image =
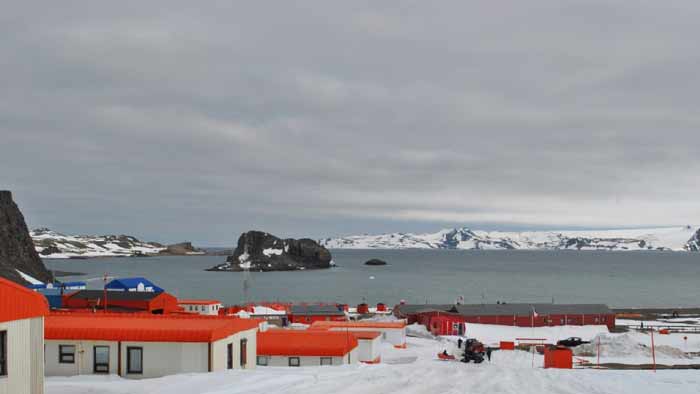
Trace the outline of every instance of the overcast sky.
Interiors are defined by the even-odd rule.
[[[139,2],[8,2],[0,14],[0,188],[12,190],[31,227],[47,226],[66,233],[124,233],[166,242],[191,240],[201,245],[230,245],[243,230],[261,229],[283,236],[326,236],[397,231],[431,231],[458,225],[489,229],[595,228],[682,225],[700,222],[700,50],[700,1],[345,1],[259,1],[168,1]]]

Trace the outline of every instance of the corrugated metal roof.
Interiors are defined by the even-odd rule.
[[[313,323],[312,324],[311,328],[350,328],[348,329],[357,328],[394,329],[400,329],[405,327],[406,323],[402,321],[391,322],[381,321],[318,321]]]
[[[454,306],[451,304],[399,304],[394,307],[394,312],[397,316],[401,316],[405,317],[411,315],[433,311],[446,311]]]
[[[533,304],[521,303],[507,304],[487,304],[457,305],[453,306],[449,311],[465,316],[506,316],[510,315],[521,316],[528,316],[532,314],[534,310],[538,315],[572,314],[611,314],[612,312],[606,305],[600,304]]]
[[[180,305],[186,304],[187,305],[216,305],[221,304],[221,302],[216,300],[203,300],[183,299],[178,299],[177,303]]]
[[[96,340],[119,341],[156,342],[212,342],[246,330],[258,328],[259,321],[254,319],[239,319],[227,317],[179,316],[140,314],[115,314],[95,313],[91,314],[53,313],[47,316],[45,320],[45,340]]]
[[[295,315],[333,315],[344,316],[345,314],[343,310],[339,307],[335,305],[292,305],[290,314]]]
[[[358,346],[358,340],[354,335],[344,332],[335,332],[315,330],[311,331],[301,330],[294,330],[272,329],[265,332],[259,332],[257,336],[257,354],[267,356],[344,356]]]
[[[109,289],[118,290],[122,290],[137,289],[141,284],[145,288],[152,288],[154,293],[155,292],[157,293],[165,291],[146,278],[140,277],[133,277],[131,278],[118,278],[111,281],[105,286]]]
[[[108,289],[107,294],[107,298],[111,300],[126,301],[149,301],[161,295],[163,293],[147,292],[109,291]],[[102,299],[104,296],[104,290],[80,290],[69,294],[69,298],[94,300],[97,299]]]
[[[382,333],[377,331],[349,331],[350,334],[354,336],[359,340],[372,340],[378,338],[382,335]]]
[[[49,309],[48,302],[44,296],[9,280],[0,277],[0,322],[4,322],[44,316],[48,313]]]
[[[507,316],[511,315],[522,316],[528,316],[532,314],[534,308],[537,314],[543,315],[568,314],[611,314],[613,313],[607,305],[601,304],[562,304],[540,303],[528,304],[530,303],[505,303],[501,304],[466,304],[460,305],[438,304],[427,304],[401,305],[397,306],[399,313],[405,315],[426,312],[438,311],[455,313],[464,316]]]

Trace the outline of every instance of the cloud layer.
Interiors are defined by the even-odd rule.
[[[496,228],[645,226],[697,223],[700,216],[700,151],[698,147],[700,74],[697,70],[700,4],[681,2],[559,1],[528,2],[395,2],[305,2],[301,5],[284,2],[125,2],[110,4],[66,1],[52,8],[30,2],[7,5],[0,16],[0,135],[0,186],[13,189],[32,226],[47,225],[66,232],[125,232],[165,241],[189,239],[206,244],[229,244],[242,230],[257,228],[290,236],[325,236],[358,232],[419,231],[457,224]]]

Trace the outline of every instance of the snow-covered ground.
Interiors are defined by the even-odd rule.
[[[88,235],[66,235],[45,228],[32,230],[30,233],[37,251],[43,258],[62,259],[79,257],[83,258],[92,257],[113,257],[143,255],[155,255],[167,248],[159,244],[144,242],[131,236],[119,235],[92,236]]]
[[[588,250],[672,250],[677,251],[698,250],[698,235],[700,231],[695,225],[660,228],[577,231],[546,231],[510,232],[473,230],[466,228],[446,229],[433,233],[422,234],[404,233],[394,233],[375,235],[361,235],[322,239],[318,241],[327,248],[372,249],[406,249],[411,248],[434,249],[534,249],[538,250],[559,249]]]
[[[65,378],[47,378],[46,394],[89,394],[97,393],[120,394],[155,394],[294,393],[314,394],[341,393],[401,393],[414,394],[451,393],[511,393],[524,394],[561,393],[572,394],[609,393],[613,394],[634,393],[700,393],[700,373],[693,370],[657,371],[623,371],[584,369],[564,370],[542,369],[543,357],[522,351],[495,351],[491,363],[486,362],[480,365],[438,361],[436,355],[444,350],[455,354],[457,350],[452,338],[424,338],[408,337],[408,349],[396,349],[385,343],[382,350],[382,364],[327,367],[283,368],[261,367],[254,370],[220,372],[208,374],[186,374],[139,381],[126,380],[116,377],[100,377],[92,376]],[[494,337],[503,326],[477,328]],[[564,336],[573,336],[575,331],[561,331]]]

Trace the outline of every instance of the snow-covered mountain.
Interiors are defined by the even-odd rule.
[[[139,256],[156,255],[165,250],[166,246],[156,243],[143,242],[132,236],[120,235],[91,236],[85,235],[65,235],[45,228],[30,231],[35,247],[42,258],[77,258],[100,257]]]
[[[546,231],[508,232],[471,230],[467,228],[446,229],[438,232],[425,234],[395,233],[376,235],[363,235],[321,239],[319,243],[329,249],[407,249],[415,248],[426,249],[512,249],[557,250],[569,249],[576,250],[653,250],[700,251],[700,229],[692,226],[658,228],[585,231]]]

